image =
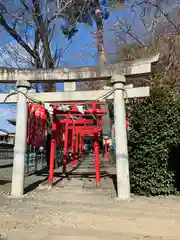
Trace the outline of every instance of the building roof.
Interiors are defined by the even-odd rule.
[[[0,129],[0,136],[4,136],[8,135],[8,131],[4,129]]]
[[[16,126],[16,120],[12,119],[8,119],[7,121],[14,126]]]

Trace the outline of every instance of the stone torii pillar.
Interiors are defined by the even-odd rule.
[[[22,197],[22,196],[24,192],[24,170],[25,162],[26,142],[27,122],[27,101],[26,96],[25,96],[30,88],[30,83],[26,81],[17,81],[16,87],[19,92],[18,95],[17,103],[16,124],[15,144],[14,149],[14,154],[13,169],[12,180],[11,193],[12,197]]]
[[[111,81],[114,91],[114,110],[115,128],[116,150],[116,162],[117,182],[117,186],[118,198],[121,200],[125,200],[130,198],[130,185],[129,172],[128,151],[127,139],[126,122],[125,102],[124,99],[124,87],[126,80],[125,76],[120,75],[114,76]]]

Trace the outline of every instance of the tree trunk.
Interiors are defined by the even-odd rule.
[[[101,15],[101,11],[100,7],[99,0],[96,0],[96,6],[95,15],[95,19],[97,30],[96,34],[97,36],[97,48],[99,55],[99,62],[101,67],[103,67],[107,64],[107,60],[105,52],[104,43],[104,37],[103,32],[104,34],[103,27],[103,20]]]
[[[96,23],[97,33],[96,31],[97,43],[97,48],[99,56],[99,62],[100,68],[104,68],[107,64],[107,60],[104,45],[104,38],[103,23],[103,19],[101,14],[100,3],[99,5],[99,0],[95,0],[96,9],[95,10],[95,15],[94,19]],[[94,88],[97,89],[101,89],[106,85],[107,81],[102,81],[96,81],[95,85],[94,83]]]
[[[44,21],[43,18],[42,11],[40,5],[40,1],[38,0],[32,0],[34,8],[34,16],[33,14],[35,24],[36,24],[39,34],[39,36],[43,45],[43,51],[44,57],[43,68],[49,69],[53,69],[54,68],[54,64],[51,52],[48,33],[48,15]],[[52,83],[47,83],[49,84],[44,84],[44,91],[47,92],[51,92],[56,91],[56,84]]]

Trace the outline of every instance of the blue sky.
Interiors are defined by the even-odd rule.
[[[95,46],[93,48],[92,44],[96,42],[93,38],[92,33],[94,31],[93,27],[81,24],[79,27],[79,31],[78,32],[73,39],[72,43],[70,45],[64,54],[64,55],[61,60],[61,66],[64,67],[88,66],[92,65],[96,65],[98,62],[98,57],[97,52]],[[109,52],[115,52],[115,47],[112,40],[113,39],[112,32],[108,30],[109,28],[109,23],[116,20],[118,16],[119,17],[123,17],[122,18],[130,16],[129,12],[127,11],[122,10],[120,11],[115,11],[111,13],[110,17],[105,23],[105,42],[106,50]],[[0,105],[0,127],[1,129],[5,129],[11,132],[16,130],[15,129],[15,128],[9,124],[8,125],[7,119],[14,119],[15,117],[15,106],[9,105]],[[68,43],[66,39],[62,38],[60,43],[62,43],[62,47],[66,47]],[[62,84],[58,84],[57,87],[57,91],[61,91],[64,89],[63,88]],[[83,58],[80,53],[85,51],[85,57]]]
[[[0,104],[0,127],[1,129],[5,129],[9,131],[10,132],[14,132],[15,130],[14,126],[13,126],[9,124],[8,125],[7,119],[15,119],[16,114],[15,113],[16,107],[11,105],[6,105],[2,104],[1,106]]]

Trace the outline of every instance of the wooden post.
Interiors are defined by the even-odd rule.
[[[104,154],[105,160],[108,161],[108,145],[107,140],[108,142],[108,137],[105,136],[104,139],[105,142],[103,143],[105,144],[104,149],[105,147],[104,152],[105,150]]]
[[[68,148],[68,126],[69,128],[68,122],[66,122],[65,127],[65,132],[64,147],[64,154],[63,169],[63,173],[67,174],[66,173],[67,160]]]
[[[96,186],[99,187],[100,185],[100,169],[99,154],[99,140],[98,133],[95,133],[94,138],[94,147],[95,157],[95,161],[96,177]]]
[[[56,142],[56,122],[53,122],[52,125],[52,135],[51,144],[50,161],[49,174],[49,178],[48,180],[51,185],[53,184],[54,167],[55,160],[55,156]]]

